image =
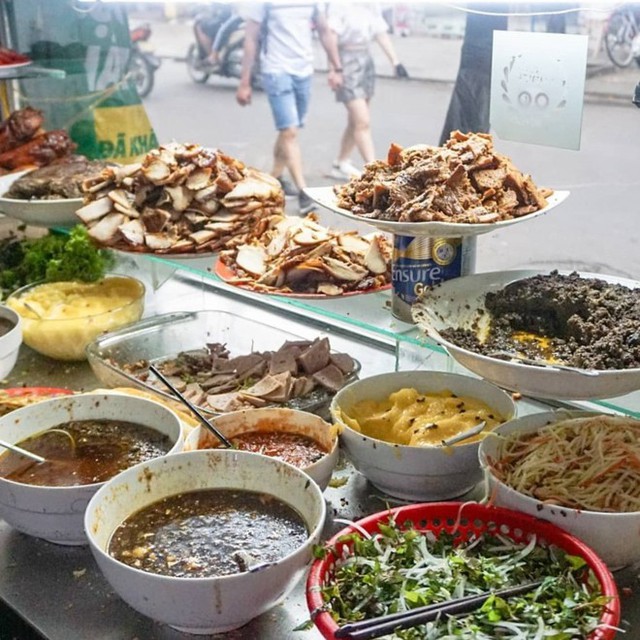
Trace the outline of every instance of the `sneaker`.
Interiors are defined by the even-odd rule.
[[[301,191],[298,196],[299,202],[299,211],[300,215],[306,215],[317,208],[316,203],[303,191]]]
[[[277,179],[281,186],[286,196],[297,196],[301,193],[298,189],[290,180],[283,176],[277,177]]]
[[[361,171],[349,161],[344,161],[340,162],[336,161],[333,164],[330,174],[331,177],[342,180],[349,180],[352,178],[360,177]]]

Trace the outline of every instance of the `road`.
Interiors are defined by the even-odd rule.
[[[637,143],[640,132],[640,111],[632,105],[590,103],[585,105],[581,148],[579,152],[498,140],[495,145],[539,184],[571,192],[570,199],[549,214],[479,238],[476,271],[487,271],[511,268],[561,268],[624,276],[640,280],[639,224],[640,208],[640,181],[637,174]],[[156,77],[156,87],[144,103],[160,141],[191,141],[218,147],[252,165],[269,171],[271,160],[271,149],[275,136],[266,95],[257,93],[250,107],[242,108],[235,103],[235,81],[218,78],[198,86],[189,79],[184,63],[165,59]],[[391,79],[379,79],[372,107],[372,127],[378,155],[383,157],[390,142],[408,145],[419,143],[437,144],[451,92],[450,83],[404,82]],[[335,101],[323,74],[316,74],[308,122],[300,137],[309,186],[331,184],[325,176],[336,154],[340,135],[345,119],[344,108]],[[328,215],[322,221],[334,221]]]

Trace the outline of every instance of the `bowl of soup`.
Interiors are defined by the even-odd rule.
[[[109,479],[124,470],[142,461],[177,452],[182,449],[184,438],[182,423],[172,411],[160,404],[143,398],[106,393],[98,395],[63,396],[27,406],[0,417],[0,438],[43,457],[46,462],[38,463],[14,452],[0,448],[0,516],[12,527],[27,534],[61,544],[74,545],[87,544],[83,523],[84,510],[93,494]]]
[[[332,401],[331,414],[340,431],[340,439],[347,455],[356,467],[376,488],[394,497],[414,501],[445,500],[460,496],[472,489],[482,478],[478,455],[479,444],[486,434],[515,415],[515,405],[511,396],[489,382],[463,375],[432,371],[404,371],[378,375],[355,382],[340,390]],[[483,424],[482,430],[474,436],[448,444]]]
[[[24,343],[44,355],[58,360],[77,361],[86,359],[85,348],[97,337],[103,333],[119,329],[140,319],[143,313],[145,288],[142,282],[134,278],[120,275],[110,275],[97,282],[84,282],[68,281],[32,284],[11,293],[6,304],[22,317]]]
[[[276,458],[300,468],[306,473],[324,490],[328,485],[339,455],[337,429],[316,415],[302,411],[283,408],[257,408],[259,409],[237,411],[210,419],[211,424],[230,440],[234,448]],[[216,448],[220,444],[216,436],[202,426],[198,426],[188,436],[185,442],[185,450]]]
[[[0,305],[0,380],[9,375],[16,363],[22,339],[22,325],[20,316],[13,310],[3,305]]]
[[[86,510],[85,525],[91,550],[104,576],[118,595],[138,612],[181,631],[196,634],[222,633],[242,626],[280,602],[301,578],[312,559],[312,547],[319,542],[326,514],[325,502],[318,486],[302,471],[277,459],[243,451],[210,449],[184,452],[138,465],[113,478],[96,493]]]

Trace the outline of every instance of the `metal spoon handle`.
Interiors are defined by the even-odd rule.
[[[204,427],[217,437],[225,447],[230,448],[234,445],[215,427],[213,426],[194,404],[193,404],[174,387],[169,381],[155,366],[150,364],[149,366],[149,370],[168,387],[177,398],[194,413]]]
[[[486,422],[483,421],[467,430],[449,438],[442,441],[442,445],[449,446],[457,443],[474,436],[480,433],[486,426]]]
[[[3,440],[0,440],[0,447],[3,447],[40,463],[45,462],[45,458],[38,455],[22,448],[7,442]]]

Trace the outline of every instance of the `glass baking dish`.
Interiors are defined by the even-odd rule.
[[[175,357],[181,352],[201,349],[208,343],[217,342],[225,344],[232,356],[248,354],[257,351],[275,351],[286,341],[304,340],[299,336],[256,321],[223,311],[204,310],[193,312],[173,312],[144,319],[120,330],[99,336],[87,348],[87,358],[97,378],[107,387],[132,387],[160,394],[169,400],[174,397],[168,392],[164,392],[124,371],[121,366],[144,360],[156,364]],[[333,393],[326,389],[318,387],[308,394],[277,405],[306,411],[326,416]],[[361,364],[354,359],[355,367],[353,372],[345,377],[345,384],[357,379]],[[214,411],[205,407],[200,407],[206,414],[217,415]]]

